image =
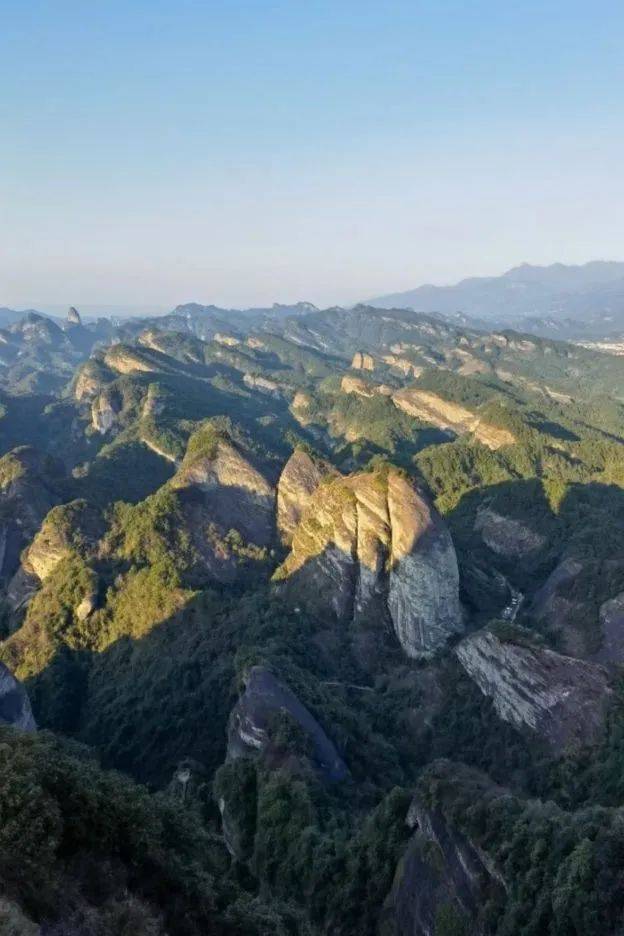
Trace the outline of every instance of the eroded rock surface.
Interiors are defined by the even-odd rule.
[[[0,662],[0,724],[8,725],[26,731],[34,731],[36,726],[27,693],[21,684],[4,664]]]
[[[314,458],[302,449],[297,449],[288,460],[280,476],[277,492],[277,524],[283,542],[290,544],[295,530],[302,516],[309,505],[312,496],[323,478],[331,476],[335,477],[339,474],[330,464],[318,458]]]
[[[307,756],[326,779],[336,782],[345,779],[348,773],[347,768],[334,745],[318,722],[292,691],[263,666],[254,666],[246,678],[245,690],[232,712],[229,720],[227,756],[229,760],[255,753],[275,753],[280,759],[291,754],[296,757]],[[284,742],[280,722],[283,718],[295,723],[307,741],[305,754],[293,748],[288,750],[288,741]]]
[[[455,649],[456,657],[484,695],[490,697],[499,716],[519,729],[528,729],[544,738],[554,750],[559,751],[596,742],[603,732],[606,714],[612,694],[606,670],[601,666],[562,655],[547,649],[499,639],[494,633],[484,630],[466,637]]]
[[[483,854],[462,834],[448,825],[442,813],[424,806],[417,797],[412,802],[406,822],[414,831],[396,871],[394,883],[383,908],[380,921],[380,936],[437,936],[440,910],[445,909],[447,917],[456,922],[458,932],[469,933],[478,936],[483,932],[476,922],[480,908],[493,892],[502,890],[502,883]]]
[[[448,430],[458,435],[470,434],[481,443],[493,450],[512,444],[517,440],[510,431],[487,422],[478,414],[456,403],[446,400],[431,392],[414,388],[407,388],[393,394],[393,401],[397,407],[407,413],[444,430]]]
[[[278,579],[294,582],[295,593],[321,607],[329,608],[340,620],[390,622],[406,654],[413,658],[429,658],[445,644],[450,636],[462,630],[462,617],[458,595],[458,572],[455,552],[448,530],[440,517],[409,480],[395,469],[386,471],[361,473],[323,483],[313,496],[294,533],[291,552],[277,574]]]

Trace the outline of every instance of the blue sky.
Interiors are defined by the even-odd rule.
[[[306,299],[320,303],[347,302],[432,281],[445,283],[466,275],[497,273],[516,263],[624,259],[624,55],[624,4],[617,2],[385,2],[210,2],[85,2],[4,0],[0,8],[0,305],[123,304],[166,307],[190,299],[234,306]]]

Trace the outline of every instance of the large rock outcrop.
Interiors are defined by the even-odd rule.
[[[228,723],[228,736],[227,757],[230,761],[246,755],[262,753],[279,761],[306,758],[328,781],[340,781],[347,777],[348,771],[333,743],[315,718],[290,689],[263,666],[254,666],[245,679],[245,690],[232,712]],[[296,738],[298,728],[302,738]]]
[[[481,850],[471,843],[462,833],[448,825],[441,811],[429,808],[415,796],[409,810],[406,823],[414,831],[396,871],[392,888],[385,902],[380,919],[379,936],[436,936],[440,931],[440,923],[443,918],[449,927],[445,932],[469,933],[478,936],[484,931],[478,924],[479,910],[494,893],[503,891],[502,882]]]
[[[244,539],[258,546],[267,546],[273,538],[275,493],[271,484],[252,463],[246,452],[240,449],[231,438],[208,425],[194,434],[189,441],[186,454],[179,469],[169,484],[174,490],[187,493],[216,527],[225,534],[231,530],[238,531]]]
[[[21,684],[4,664],[0,662],[0,725],[8,725],[26,731],[34,731],[36,726],[27,693]]]
[[[407,388],[393,394],[393,401],[398,408],[411,415],[444,430],[448,430],[458,435],[470,435],[490,449],[495,450],[503,446],[513,444],[516,440],[513,434],[507,429],[496,426],[483,419],[479,413],[469,410],[465,407],[442,398],[432,392],[415,388]]]
[[[466,637],[455,649],[456,657],[484,695],[490,697],[496,711],[501,718],[519,729],[526,729],[540,736],[557,752],[593,743],[600,739],[604,729],[605,719],[612,694],[606,670],[601,666],[565,656],[544,648],[532,646],[519,637],[507,636],[501,640],[493,631],[483,630]]]
[[[475,531],[479,532],[484,543],[496,554],[506,558],[525,559],[540,551],[544,546],[546,542],[544,537],[525,523],[517,519],[503,515],[489,508],[480,508],[477,512],[474,524]]]
[[[302,449],[296,449],[288,460],[280,476],[277,491],[277,524],[283,543],[290,544],[295,530],[320,482],[326,477],[338,477],[338,472],[329,463],[312,456]]]
[[[0,459],[0,582],[8,582],[19,566],[21,552],[37,531],[43,519],[58,500],[56,485],[60,468],[48,457],[38,452],[33,448],[24,446],[16,449]]]
[[[444,646],[450,636],[462,631],[462,617],[458,594],[458,570],[455,552],[448,530],[440,517],[410,480],[397,470],[392,468],[323,482],[312,497],[293,536],[291,552],[275,576],[292,589],[295,597],[332,612],[342,621],[390,623],[407,655],[412,658],[429,658]]]

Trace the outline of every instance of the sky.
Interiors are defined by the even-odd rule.
[[[326,0],[201,0],[105,0],[99,3],[63,0],[1,0],[0,19],[0,304],[16,308],[61,306],[167,308],[187,300],[236,307],[308,300],[321,305],[348,303],[430,282],[447,284],[465,276],[497,274],[519,263],[583,262],[593,259],[624,259],[624,3],[620,0],[535,0],[486,2]]]

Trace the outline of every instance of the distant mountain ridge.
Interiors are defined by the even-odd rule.
[[[593,261],[583,265],[569,266],[559,263],[548,266],[519,265],[496,277],[472,277],[449,286],[424,285],[411,290],[368,299],[368,304],[380,308],[407,308],[426,313],[457,317],[464,323],[483,328],[511,326],[521,331],[530,331],[539,335],[566,338],[599,337],[616,333],[624,328],[624,263],[613,261]]]

